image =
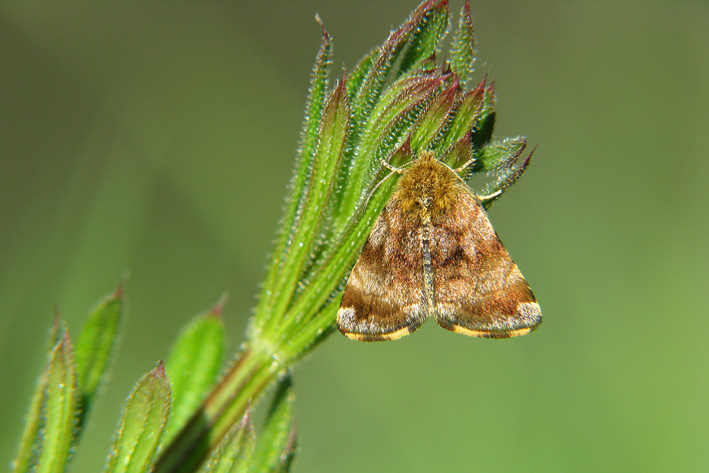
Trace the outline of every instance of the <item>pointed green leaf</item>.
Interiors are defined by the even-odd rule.
[[[526,146],[526,138],[521,136],[513,138],[508,138],[492,142],[476,152],[476,171],[486,172],[504,168],[510,168],[521,154]]]
[[[263,431],[258,439],[256,451],[249,472],[253,473],[282,471],[286,464],[291,464],[295,449],[295,410],[294,406],[295,397],[290,376],[286,376],[279,381],[275,395],[265,423]]]
[[[128,398],[117,432],[116,438],[106,467],[104,471],[112,473],[142,473],[147,471],[156,452],[166,424],[170,408],[170,384],[165,374],[163,363],[159,362],[156,368],[142,377],[135,386]]]
[[[316,18],[322,28],[322,41],[312,73],[308,97],[306,104],[305,117],[294,174],[291,180],[283,219],[280,225],[276,242],[261,293],[258,306],[257,313],[272,313],[273,298],[278,294],[279,287],[276,281],[282,273],[282,266],[285,259],[284,253],[293,238],[293,233],[305,203],[305,199],[309,192],[307,188],[311,183],[312,161],[319,138],[322,116],[327,96],[328,72],[332,54],[332,40],[317,16]],[[262,330],[258,324],[262,321],[254,317],[250,330],[256,332]]]
[[[67,330],[65,335],[54,348],[46,370],[46,385],[45,394],[42,405],[42,415],[44,422],[39,443],[36,447],[40,453],[38,463],[35,472],[40,473],[57,473],[66,471],[75,439],[77,418],[79,413],[79,392],[77,386],[76,373],[73,356],[73,351]]]
[[[451,49],[451,58],[450,62],[452,70],[456,73],[461,83],[465,85],[467,84],[474,71],[474,66],[476,58],[474,28],[468,0],[466,1],[460,13],[458,27],[452,40]]]
[[[248,471],[255,450],[256,438],[254,430],[250,418],[250,414],[247,412],[240,423],[232,427],[220,444],[211,455],[200,471],[203,473],[244,473]]]
[[[400,75],[418,67],[424,61],[426,61],[440,51],[440,42],[447,33],[449,28],[450,16],[447,0],[444,0],[435,5],[422,16],[418,27],[412,35],[408,43],[400,65],[397,72]]]
[[[348,155],[347,142],[350,120],[349,100],[346,91],[346,79],[339,85],[345,89],[341,100],[340,111],[331,118],[337,121],[328,129],[323,129],[323,140],[319,148],[331,155],[337,155],[337,166],[334,170],[332,188],[330,195],[326,201],[322,219],[319,226],[320,230],[314,241],[306,264],[302,271],[302,276],[297,286],[295,293],[299,293],[309,286],[309,278],[315,268],[319,266],[324,255],[332,245],[332,240],[337,237],[338,229],[335,224],[335,216],[342,212],[340,198],[343,192],[340,184],[347,179],[350,166],[347,160]]]
[[[65,322],[61,320],[59,311],[56,307],[55,310],[54,315],[48,336],[47,345],[46,345],[49,352],[51,352],[60,339],[60,335],[67,329]]]
[[[357,93],[358,93],[365,79],[369,74],[376,58],[380,55],[380,48],[374,48],[360,60],[351,73],[350,73],[346,83],[347,87],[347,95],[350,101],[352,101]]]
[[[452,119],[452,112],[456,97],[460,92],[459,83],[455,82],[437,95],[430,107],[424,112],[412,136],[410,145],[413,149],[418,150],[427,149],[432,143],[442,132],[447,126]]]
[[[527,167],[536,148],[536,146],[520,164],[517,163],[519,156],[521,156],[524,146],[523,146],[514,154],[508,156],[505,160],[493,173],[495,176],[495,180],[487,185],[486,189],[483,192],[484,195],[490,195],[494,196],[483,200],[483,205],[487,210],[497,198],[523,174]],[[519,137],[523,140],[525,138]]]
[[[373,66],[368,70],[356,96],[352,101],[352,113],[355,128],[352,132],[357,135],[361,123],[366,121],[386,84],[393,65],[403,52],[406,45],[414,34],[419,30],[431,11],[437,8],[440,0],[427,0],[420,4],[407,20],[396,30],[390,33],[387,39],[378,50],[379,54],[373,61]]]
[[[172,383],[172,404],[170,416],[166,429],[165,441],[169,440],[184,424],[199,406],[208,391],[214,383],[220,371],[223,361],[225,333],[221,312],[226,299],[222,298],[210,311],[199,315],[181,332],[166,361],[166,371]]]
[[[471,138],[471,143],[474,149],[480,149],[489,143],[492,138],[496,117],[496,112],[492,109],[488,111],[484,111],[480,114],[480,118],[475,129],[473,131]]]
[[[465,136],[444,152],[443,156],[446,163],[454,169],[456,169],[468,162],[467,167],[463,177],[469,175],[474,163],[469,163],[473,157],[471,142],[471,137],[472,133],[468,131]]]
[[[11,465],[13,473],[21,473],[29,471],[35,466],[38,460],[38,453],[37,447],[41,439],[39,433],[41,427],[42,415],[42,407],[45,399],[47,386],[47,375],[48,367],[45,370],[38,379],[33,392],[28,411],[25,418],[25,425],[21,438],[17,456]],[[55,345],[58,343],[61,324],[57,310],[55,313],[49,334],[47,347],[48,351],[48,359],[51,360],[54,352]]]
[[[39,431],[41,426],[41,414],[47,382],[46,378],[43,373],[38,380],[30,402],[30,406],[25,418],[25,423],[20,442],[17,455],[12,464],[12,471],[15,473],[23,473],[31,471],[38,461],[38,447],[40,443]]]
[[[327,205],[334,188],[335,178],[343,149],[349,122],[349,109],[344,78],[331,94],[324,112],[321,125],[320,140],[313,160],[310,180],[312,184],[306,189],[297,232],[293,236],[281,272],[274,283],[278,289],[273,308],[274,313],[283,313],[297,287],[297,282],[301,278],[303,269],[310,255],[318,236],[318,231],[324,219]],[[276,317],[270,319],[276,321]]]
[[[325,28],[320,18],[316,14],[316,21],[320,24],[322,36],[321,45],[316,57],[316,61],[312,72],[309,90],[309,95],[306,101],[306,110],[301,139],[299,154],[301,160],[313,155],[319,139],[319,128],[327,97],[327,92],[329,77],[329,67],[331,63],[332,52],[332,38]],[[299,176],[308,170],[305,164],[299,162]]]
[[[485,79],[472,90],[464,94],[458,101],[455,107],[456,114],[449,127],[444,138],[441,141],[441,147],[445,149],[462,139],[468,132],[472,131],[483,108],[483,104],[485,92]]]
[[[90,314],[80,333],[76,344],[75,355],[78,385],[82,396],[82,411],[80,424],[82,424],[91,407],[98,388],[105,374],[115,347],[117,343],[117,338],[123,316],[124,303],[123,298],[123,284],[118,289],[95,307]]]
[[[476,149],[485,145],[491,140],[496,117],[495,110],[495,104],[496,100],[494,92],[494,81],[484,91],[481,107],[474,120],[472,141]]]

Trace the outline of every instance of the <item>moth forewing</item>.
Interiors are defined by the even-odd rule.
[[[420,326],[429,314],[422,304],[423,279],[420,265],[423,258],[420,244],[415,245],[416,235],[403,233],[404,228],[399,220],[398,200],[393,196],[389,201],[375,223],[367,241],[349,277],[338,314],[338,327],[349,338],[368,341],[396,339],[408,334]],[[395,245],[395,239],[404,241],[404,245]],[[411,254],[407,254],[407,246],[410,247]]]

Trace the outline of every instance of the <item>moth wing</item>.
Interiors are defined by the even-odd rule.
[[[377,341],[397,339],[414,331],[425,321],[429,313],[423,293],[423,259],[420,228],[412,228],[403,221],[396,193],[389,201],[376,221],[348,280],[337,316],[339,330],[349,338],[365,341]]]
[[[541,322],[542,317],[540,308],[528,284],[500,241],[480,203],[467,186],[461,183],[459,196],[446,213],[446,218],[433,223],[430,249],[433,263],[435,292],[436,296],[435,319],[443,328],[475,337],[496,338],[505,338],[527,334],[536,328]]]

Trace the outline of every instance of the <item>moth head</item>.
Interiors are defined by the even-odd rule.
[[[431,205],[434,199],[429,195],[420,195],[417,199],[417,203],[419,204],[422,209],[428,209]]]

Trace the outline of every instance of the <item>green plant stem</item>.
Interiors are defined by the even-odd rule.
[[[162,452],[155,466],[154,473],[185,473],[195,471],[196,467],[205,459],[210,450],[216,447],[232,426],[238,423],[253,402],[261,396],[283,370],[282,364],[267,350],[257,350],[245,344],[235,361],[197,412],[180,432]]]

